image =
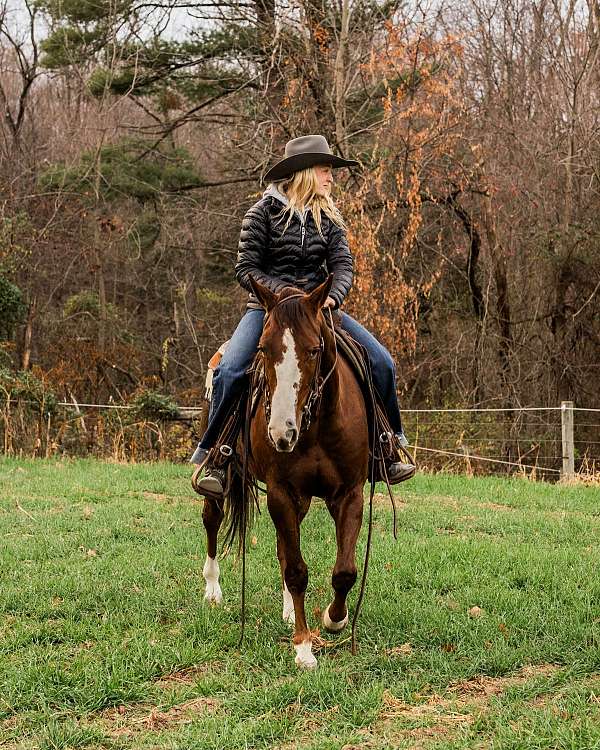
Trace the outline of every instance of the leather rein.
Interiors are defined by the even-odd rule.
[[[324,349],[324,339],[321,334],[316,365],[308,396],[302,410],[302,417],[300,431],[309,429],[312,419],[318,415],[320,405],[324,387],[336,368],[338,359],[338,353],[331,308],[327,308],[329,316],[334,343],[335,355],[333,365],[325,376],[321,377],[321,362]],[[270,419],[271,409],[271,395],[264,367],[264,356],[261,351],[262,361],[262,367],[264,378],[264,408],[267,425]],[[305,293],[295,293],[277,302],[266,314],[265,321],[275,307],[292,299],[305,297]]]

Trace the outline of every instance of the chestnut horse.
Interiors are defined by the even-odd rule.
[[[277,294],[252,279],[253,290],[266,312],[259,350],[264,370],[265,387],[250,424],[249,471],[267,487],[267,506],[276,529],[278,557],[281,569],[283,592],[283,619],[294,625],[295,663],[302,668],[314,668],[317,663],[312,651],[312,634],[307,622],[304,604],[309,572],[300,548],[300,527],[314,496],[323,498],[336,527],[337,555],[332,574],[333,598],[322,617],[324,627],[331,632],[340,632],[348,623],[347,596],[357,578],[355,551],[363,514],[363,490],[369,467],[369,435],[365,402],[359,383],[346,360],[338,356],[333,334],[325,319],[323,308],[331,287],[332,275],[309,295],[290,287]],[[216,557],[217,535],[223,514],[216,502],[207,498],[203,515],[208,541],[208,556],[203,570],[206,583],[205,599],[218,603],[222,599]]]

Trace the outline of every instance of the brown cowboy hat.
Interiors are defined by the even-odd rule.
[[[360,162],[353,160],[348,160],[333,154],[325,137],[321,135],[306,135],[288,141],[285,147],[285,157],[268,170],[262,180],[268,182],[285,178],[298,171],[319,164],[328,164],[334,168],[356,166]]]

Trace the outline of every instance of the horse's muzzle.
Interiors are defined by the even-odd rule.
[[[268,433],[270,441],[278,452],[292,452],[298,440],[298,429],[294,426],[290,426],[293,424],[291,420],[287,420],[286,425],[288,428],[284,434],[272,434],[279,432],[270,428],[269,427]]]

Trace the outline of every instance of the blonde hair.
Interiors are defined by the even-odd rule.
[[[274,182],[279,191],[287,196],[289,202],[280,213],[282,217],[289,213],[283,232],[288,227],[293,217],[295,209],[300,210],[310,208],[319,234],[323,237],[321,226],[321,210],[327,215],[331,221],[342,229],[346,229],[346,225],[340,212],[335,205],[330,195],[323,196],[318,194],[317,190],[319,186],[317,175],[312,166],[294,173],[290,176]]]

